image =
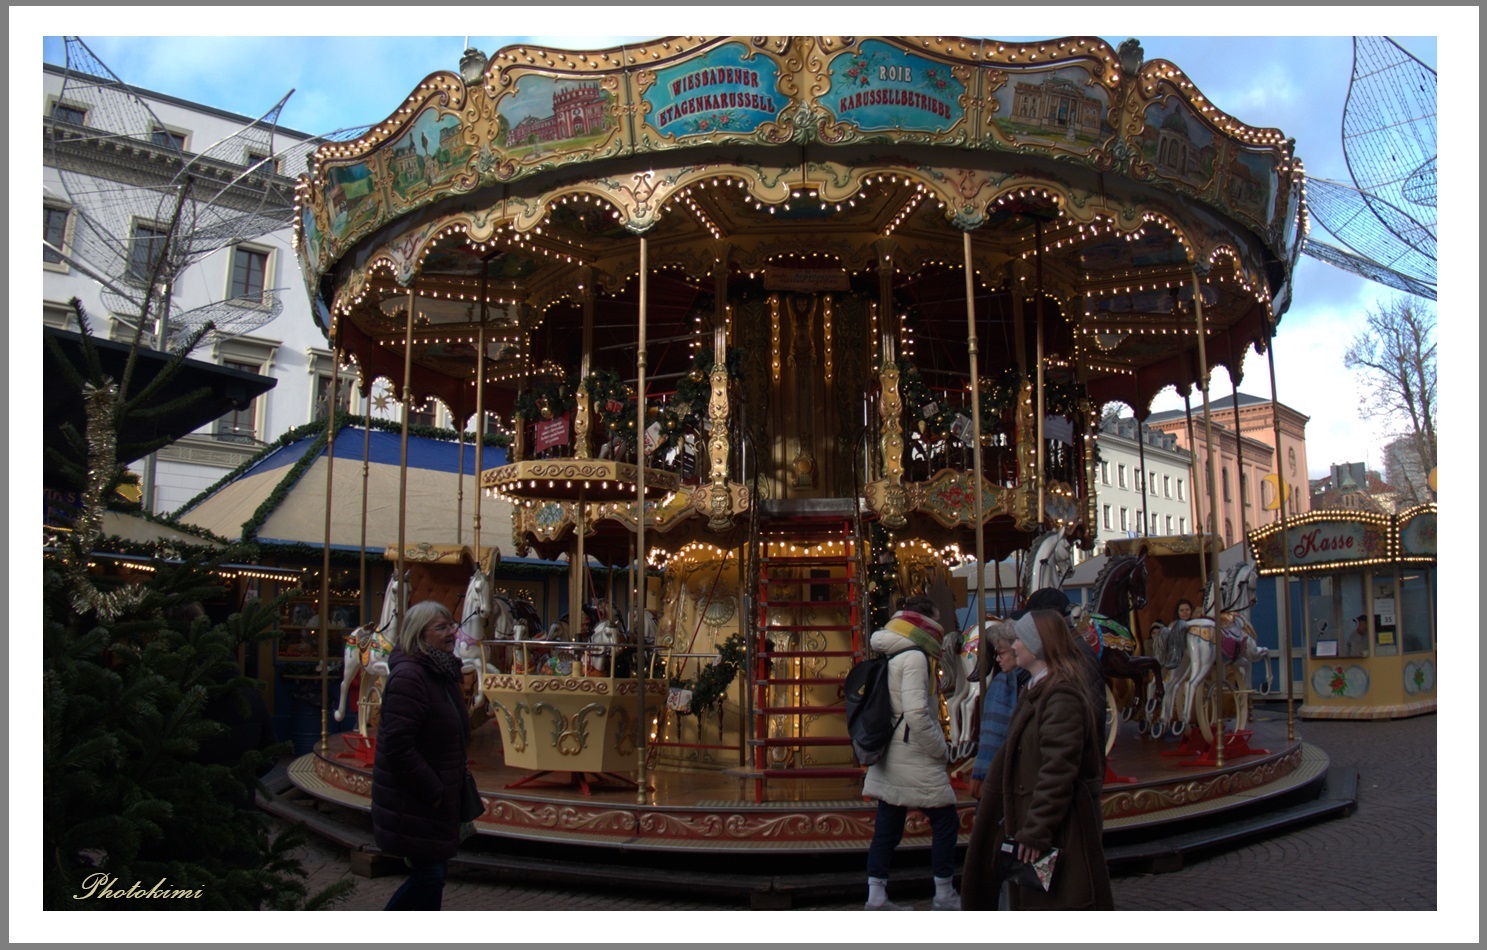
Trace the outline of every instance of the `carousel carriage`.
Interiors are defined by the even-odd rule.
[[[1058,577],[1095,513],[1097,407],[1115,398],[1145,408],[1162,388],[1207,379],[1203,340],[1239,348],[1264,338],[1287,297],[1300,181],[1288,140],[1216,112],[1174,66],[1088,37],[1019,45],[936,37],[676,37],[580,55],[528,46],[466,56],[459,72],[436,72],[366,136],[321,148],[301,182],[297,247],[337,346],[354,354],[365,374],[399,380],[405,399],[438,398],[456,420],[500,418],[510,441],[501,460],[479,472],[482,489],[512,505],[515,550],[569,559],[569,605],[591,599],[583,577],[592,558],[630,578],[615,607],[631,619],[653,609],[665,676],[646,658],[629,679],[555,672],[550,658],[568,647],[484,636],[463,647],[501,734],[505,763],[541,770],[562,756],[597,772],[633,766],[643,789],[649,743],[662,749],[657,767],[727,774],[751,783],[756,803],[782,782],[861,779],[846,736],[841,683],[893,599],[942,585],[955,558],[974,551],[979,565],[1040,540],[1027,568]],[[1221,144],[1223,158],[1199,181],[1168,140],[1180,126]],[[667,698],[706,686],[711,723],[685,735],[686,716],[663,721]],[[969,656],[963,646],[946,661],[960,750],[975,707],[953,673]],[[1032,120],[1054,88],[1078,93],[1056,129]],[[743,643],[737,679],[710,676],[733,637]],[[646,650],[645,625],[628,620],[628,645]]]

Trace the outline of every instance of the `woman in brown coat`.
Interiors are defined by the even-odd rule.
[[[1101,737],[1072,635],[1061,614],[1037,609],[1016,621],[1013,647],[1019,666],[1031,673],[1030,683],[1018,700],[1006,741],[991,765],[972,830],[962,882],[963,910],[998,910],[1003,882],[993,866],[1002,840],[1013,839],[1018,859],[1032,863],[1054,846],[1061,849],[1049,891],[1008,884],[1006,907],[1015,910],[1114,909],[1102,844],[1103,823],[1099,806],[1103,777]]]

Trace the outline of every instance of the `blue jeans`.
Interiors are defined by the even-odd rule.
[[[388,911],[415,910],[440,910],[442,906],[442,896],[447,870],[447,861],[423,865],[414,865],[408,878],[392,896],[384,909]]]
[[[874,836],[869,848],[867,873],[870,878],[888,879],[892,854],[902,839],[908,808],[879,800],[877,808]],[[954,804],[936,807],[919,809],[929,820],[932,829],[931,862],[934,876],[938,878],[950,878],[954,875],[958,820],[957,810]]]

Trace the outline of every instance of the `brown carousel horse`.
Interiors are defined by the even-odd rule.
[[[1146,604],[1146,565],[1144,556],[1119,555],[1109,559],[1096,578],[1091,610],[1081,614],[1075,628],[1099,654],[1101,669],[1114,698],[1113,679],[1129,680],[1133,689],[1133,700],[1120,707],[1121,718],[1128,719],[1139,713],[1138,732],[1146,732],[1148,718],[1161,706],[1164,695],[1161,664],[1156,658],[1138,655],[1138,641],[1117,618],[1124,618]],[[1154,685],[1154,695],[1148,698],[1146,688],[1148,677]]]

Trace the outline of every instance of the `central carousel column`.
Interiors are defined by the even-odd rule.
[[[581,353],[573,422],[575,459],[590,459],[590,397],[585,384],[592,370],[591,361],[595,299],[592,270],[586,267],[581,273],[582,328],[581,337]],[[569,634],[576,639],[581,631],[584,614],[582,608],[584,601],[588,571],[585,536],[587,520],[586,503],[581,489],[574,513],[575,527],[575,551],[569,574]]]
[[[879,408],[881,427],[880,450],[884,476],[886,480],[879,518],[890,531],[900,529],[907,524],[907,493],[903,486],[903,457],[905,445],[902,401],[899,388],[900,374],[897,366],[896,337],[897,321],[893,310],[892,291],[892,242],[886,239],[878,241],[878,272],[879,276],[881,345],[880,379],[881,393]]]
[[[1218,578],[1220,546],[1218,533],[1217,502],[1211,412],[1208,394],[1209,382],[1209,371],[1206,357],[1205,330],[1201,289],[1197,267],[1193,271],[1193,293],[1197,330],[1201,386],[1203,401],[1208,477],[1208,490],[1210,497],[1210,512],[1213,519],[1212,550],[1215,574],[1214,599],[1215,670],[1217,675],[1216,708],[1214,715],[1214,740],[1217,765],[1221,769],[1224,765],[1223,717],[1223,686],[1225,678],[1224,661],[1218,616],[1222,611]]]
[[[708,505],[709,517],[707,529],[717,532],[728,531],[732,526],[732,503],[728,483],[729,447],[728,421],[730,412],[728,386],[727,343],[727,253],[725,248],[717,257],[714,270],[714,364],[710,376],[710,391],[708,416],[711,427],[708,445],[710,480]]]

